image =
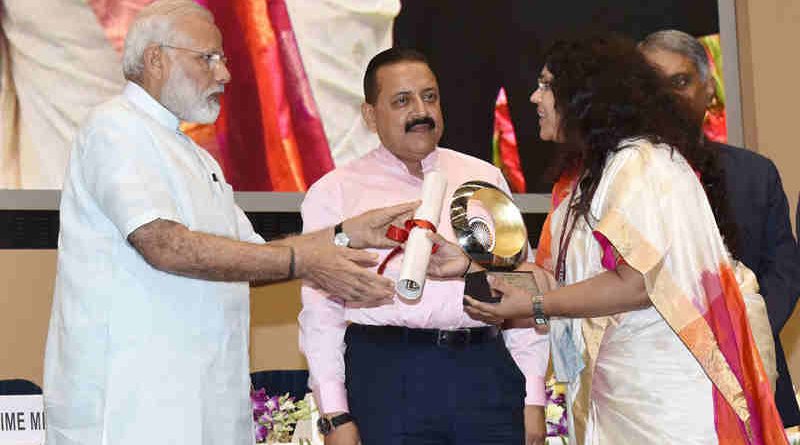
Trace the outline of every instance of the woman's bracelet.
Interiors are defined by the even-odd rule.
[[[543,295],[535,295],[532,297],[533,313],[533,317],[534,323],[538,326],[542,326],[547,325],[549,321],[549,317],[544,314],[543,307]]]

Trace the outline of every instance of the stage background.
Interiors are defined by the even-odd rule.
[[[800,3],[790,0],[735,0],[738,43],[744,137],[748,146],[772,158],[778,166],[794,213],[800,186],[800,153],[796,148],[796,107],[800,100],[800,91],[792,87],[800,70],[800,60],[790,54],[800,39]],[[54,276],[55,252],[52,247],[43,249],[0,249],[0,282],[4,288],[0,295],[0,378],[25,378],[41,384],[42,356]],[[305,364],[297,349],[296,315],[300,308],[298,283],[287,283],[253,290],[251,340],[252,370],[277,369],[303,369]],[[796,313],[782,336],[795,380],[800,380],[800,316]],[[12,215],[1,221],[10,227],[19,223]],[[3,114],[0,124],[5,125],[9,115]],[[1,142],[9,133],[0,133]],[[662,12],[652,6],[654,15]],[[309,74],[310,84],[314,83],[313,74]],[[67,3],[76,4],[82,3],[76,0]],[[99,28],[92,32],[103,33]],[[0,72],[9,67],[1,66]]]

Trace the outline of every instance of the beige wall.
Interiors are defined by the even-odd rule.
[[[800,186],[800,138],[797,133],[800,128],[800,114],[797,110],[800,105],[800,58],[798,54],[800,42],[800,0],[736,0],[737,28],[739,47],[740,73],[745,141],[748,146],[773,159],[779,169],[790,204],[793,223]],[[783,329],[782,338],[795,384],[800,384],[800,312],[796,311],[789,324]]]
[[[0,284],[5,288],[0,294],[0,379],[23,378],[41,384],[43,352],[49,318],[50,306],[55,273],[56,254],[54,250],[0,250]]]
[[[303,369],[307,367],[305,360],[298,348],[298,331],[297,316],[301,307],[300,296],[300,281],[294,281],[289,283],[253,288],[251,302],[251,367],[252,371],[265,370],[292,369]]]
[[[737,29],[740,46],[740,65],[745,139],[748,146],[773,159],[779,168],[790,203],[792,217],[796,208],[800,182],[800,139],[798,135],[800,120],[798,110],[800,103],[800,58],[798,54],[800,39],[800,2],[793,0],[737,0]]]

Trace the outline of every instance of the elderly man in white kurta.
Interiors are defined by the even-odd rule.
[[[254,442],[249,391],[248,339],[249,323],[249,282],[267,282],[297,278],[350,299],[372,300],[392,297],[392,282],[360,267],[375,264],[374,254],[333,245],[331,229],[265,244],[234,202],[232,191],[215,160],[180,131],[179,121],[214,122],[219,111],[219,97],[230,76],[226,68],[221,39],[210,13],[190,0],[161,0],[144,9],[127,36],[123,65],[128,83],[122,94],[95,109],[80,130],[74,146],[63,191],[57,277],[45,359],[45,402],[48,416],[47,445],[250,444]],[[409,216],[414,204],[383,209],[343,221],[342,226],[351,239],[350,247],[380,247],[388,242],[383,235],[387,224]]]

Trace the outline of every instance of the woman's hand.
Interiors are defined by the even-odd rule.
[[[481,302],[469,296],[465,296],[466,305],[465,310],[470,317],[492,324],[498,324],[506,319],[515,319],[532,317],[533,313],[532,296],[526,290],[512,286],[500,278],[489,276],[488,279],[489,284],[493,291],[501,294],[501,301],[498,303],[487,303]]]
[[[515,271],[523,271],[532,273],[537,286],[542,294],[549,292],[557,288],[558,285],[552,273],[533,263],[524,262]]]

